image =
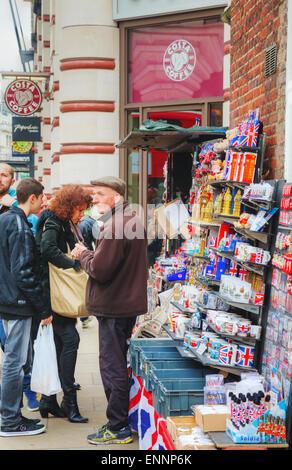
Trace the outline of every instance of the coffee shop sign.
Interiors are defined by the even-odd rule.
[[[183,81],[189,78],[194,70],[196,63],[196,55],[194,47],[187,41],[183,39],[179,39],[174,41],[169,45],[165,51],[163,59],[163,64],[164,70],[169,79],[176,81]]]
[[[38,111],[41,105],[42,99],[42,94],[40,89],[37,84],[30,80],[24,79],[13,81],[6,89],[4,97],[6,105],[11,112],[17,115],[22,116],[28,116],[33,114]]]

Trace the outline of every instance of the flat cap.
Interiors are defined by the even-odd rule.
[[[90,183],[95,186],[103,186],[111,188],[124,197],[125,195],[126,189],[126,185],[125,181],[117,177],[110,176],[106,176],[95,180],[91,180]]]

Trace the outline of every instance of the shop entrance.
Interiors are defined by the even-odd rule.
[[[168,153],[156,149],[152,149],[147,152],[147,205],[151,204],[156,206],[165,202],[165,198],[166,188],[164,184],[165,178],[165,174],[167,170],[166,166],[168,157]],[[196,126],[202,126],[202,113],[201,108],[193,111],[153,111],[147,112],[147,118],[156,122],[162,120],[167,123],[172,124],[187,129]]]

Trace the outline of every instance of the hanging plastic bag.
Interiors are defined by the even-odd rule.
[[[31,390],[48,396],[56,394],[62,390],[58,372],[56,352],[52,324],[42,327],[42,325],[39,326],[37,337],[34,343],[34,357],[31,376]]]

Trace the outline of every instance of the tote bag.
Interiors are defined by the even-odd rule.
[[[88,315],[86,310],[85,295],[88,276],[83,269],[77,272],[73,268],[65,269],[59,268],[49,262],[49,269],[50,291],[51,303],[51,307],[53,311],[62,316],[74,318],[81,317],[87,317]]]
[[[56,394],[62,390],[58,372],[56,352],[52,324],[44,327],[40,324],[36,340],[34,342],[34,357],[31,375],[31,381],[30,386],[32,391],[48,396]]]

